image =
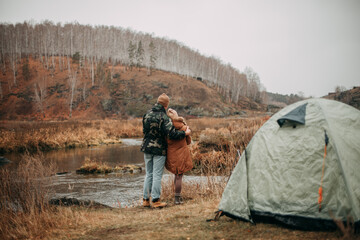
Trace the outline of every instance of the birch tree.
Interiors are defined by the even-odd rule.
[[[259,102],[260,100],[260,94],[259,90],[260,86],[260,80],[259,76],[256,72],[255,73],[251,67],[246,67],[244,70],[244,74],[246,75],[248,82],[249,87],[248,85],[247,97],[248,97],[253,100]]]
[[[45,114],[44,110],[45,106],[46,90],[46,77],[42,77],[42,78],[37,81],[39,82],[34,83],[35,100],[37,104],[38,109],[40,110],[43,117],[44,118],[45,118]]]

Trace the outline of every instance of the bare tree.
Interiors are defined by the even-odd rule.
[[[5,55],[6,50],[6,46],[5,42],[6,38],[6,27],[4,25],[0,25],[0,59],[2,75],[6,73],[6,53]]]
[[[346,88],[343,86],[339,85],[335,87],[335,92],[336,94],[340,94],[342,92],[346,91]]]
[[[45,106],[46,90],[46,77],[42,77],[42,78],[37,81],[39,82],[34,83],[35,99],[38,108],[41,112],[44,118],[45,118],[45,114],[44,110]]]
[[[257,102],[260,102],[260,79],[259,75],[255,72],[254,72],[252,68],[248,67],[247,66],[244,70],[244,74],[246,75],[248,82],[249,87],[248,85],[247,97]]]
[[[13,74],[13,82],[16,87],[17,84],[17,78],[16,80],[17,72],[17,45],[18,45],[16,36],[15,32],[10,32],[11,37],[10,41],[9,58],[10,62],[10,66],[12,70]],[[14,29],[13,31],[15,31]]]
[[[0,82],[0,100],[4,99],[3,98],[3,94],[2,90],[1,81]]]
[[[94,63],[94,57],[91,57],[91,61],[90,59],[91,63],[91,75],[92,85],[93,87],[95,82],[95,78]]]
[[[73,117],[72,116],[73,102],[75,93],[75,89],[77,80],[77,73],[76,71],[73,73],[69,74],[68,83],[70,92],[69,99],[69,118]]]
[[[86,99],[86,85],[87,85],[85,82],[82,90],[82,93],[83,101],[87,100]]]
[[[13,82],[16,87],[17,84],[17,78],[16,80],[17,72],[17,59],[16,54],[12,53],[10,56],[11,70],[12,68],[13,76]],[[10,88],[10,85],[9,86]]]

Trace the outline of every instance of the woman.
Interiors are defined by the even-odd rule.
[[[175,187],[175,204],[181,204],[182,202],[181,194],[182,180],[183,174],[193,168],[193,165],[191,157],[190,151],[187,145],[191,144],[191,138],[189,135],[185,138],[180,140],[173,140],[167,139],[168,146],[167,151],[167,156],[165,165],[166,169],[175,175],[174,185]],[[182,117],[179,117],[176,111],[170,108],[168,109],[168,115],[171,119],[176,130],[183,131],[187,130],[187,125]]]

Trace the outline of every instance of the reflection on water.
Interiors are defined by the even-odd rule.
[[[113,207],[121,207],[133,205],[137,205],[142,196],[142,189],[144,178],[144,173],[140,174],[118,174],[96,175],[80,175],[73,172],[65,175],[55,176],[53,185],[56,191],[56,198],[66,197],[70,198],[72,197],[83,200],[91,200]]]
[[[83,164],[86,158],[96,161],[105,163],[111,166],[123,164],[135,164],[144,167],[143,153],[140,150],[141,139],[122,139],[123,144],[119,145],[107,145],[90,148],[85,148],[73,149],[50,153],[45,156],[50,160],[55,160],[58,166],[60,172],[69,172],[68,174],[55,176],[53,185],[56,192],[55,198],[68,197],[72,197],[83,200],[92,200],[112,207],[116,207],[132,205],[141,198],[142,188],[144,177],[144,173],[136,174],[110,174],[88,175],[76,174],[75,170]]]
[[[59,172],[65,172],[74,171],[81,166],[84,162],[87,157],[93,161],[108,163],[108,165],[113,166],[123,164],[141,164],[144,162],[142,153],[140,150],[141,139],[122,139],[123,144],[105,145],[98,146],[94,147],[84,148],[64,149],[56,150],[48,152],[43,153],[44,157],[47,161],[52,161],[56,163]],[[21,158],[21,154],[11,153],[3,156],[12,161],[11,165],[16,166]]]
[[[47,153],[45,157],[56,162],[58,166],[58,170],[61,172],[75,171],[78,168],[83,164],[87,157],[93,161],[104,162],[111,166],[123,164],[141,164],[144,162],[143,155],[140,151],[139,145],[141,144],[141,140],[137,139],[123,139],[123,144],[119,145],[105,145],[89,148],[68,149],[66,150],[55,151]]]
[[[86,157],[99,162],[104,162],[111,166],[122,164],[135,164],[141,166],[144,170],[144,165],[143,154],[140,150],[141,139],[123,139],[123,144],[119,145],[107,145],[88,148],[82,148],[53,151],[44,154],[45,159],[56,162],[58,166],[58,172],[69,172],[66,174],[53,176],[51,183],[55,192],[55,198],[63,198],[61,197],[75,198],[83,200],[91,200],[113,207],[122,207],[126,206],[137,205],[141,203],[143,191],[143,184],[145,176],[145,172],[133,174],[126,173],[126,174],[117,173],[92,175],[92,174],[87,175],[77,174],[75,172],[83,163]],[[200,182],[208,179],[197,176],[185,176],[183,181],[195,181]],[[15,154],[11,154],[4,157],[6,157],[14,162],[8,165],[15,165],[20,161],[20,156]],[[163,180],[174,177],[165,170]]]
[[[76,198],[82,200],[92,200],[111,207],[139,206],[142,203],[143,187],[145,172],[138,174],[124,174],[80,175],[73,173],[71,173],[64,175],[55,176],[53,185],[56,191],[56,198],[68,197],[69,198]],[[200,185],[202,184],[206,185],[209,177],[203,176],[191,176],[185,175],[183,181],[184,183],[189,182],[195,182]],[[174,175],[165,171],[162,181],[169,181],[169,177],[173,181]],[[223,177],[219,176],[213,177],[212,181],[223,181]]]
[[[68,172],[67,174],[53,176],[51,183],[55,194],[54,198],[69,197],[85,200],[91,200],[114,207],[132,205],[142,197],[142,190],[145,172],[134,174],[110,174],[88,175],[76,174],[75,172],[84,162],[87,157],[93,161],[102,162],[112,166],[123,164],[134,164],[139,165],[144,168],[143,154],[140,150],[141,139],[122,139],[123,144],[105,145],[87,148],[64,149],[43,153],[46,160],[55,162],[57,166],[58,172]],[[7,154],[5,157],[13,161],[8,167],[15,168],[21,159],[21,154]]]

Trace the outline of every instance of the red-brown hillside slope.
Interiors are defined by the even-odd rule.
[[[230,104],[215,89],[208,86],[204,82],[196,79],[158,70],[149,75],[147,69],[141,68],[140,70],[136,68],[130,69],[120,65],[112,67],[105,63],[94,67],[95,77],[95,82],[92,86],[90,66],[84,66],[80,69],[78,64],[71,64],[72,73],[77,72],[73,101],[72,119],[101,119],[111,117],[117,118],[138,117],[143,115],[156,101],[158,96],[164,92],[170,96],[171,100],[170,106],[178,110],[182,115],[205,116],[225,116],[239,113],[246,109],[259,110],[263,107],[243,97],[241,106]],[[30,75],[26,81],[26,71],[23,66],[27,64],[24,58],[18,65],[17,69],[16,86],[14,82],[13,75],[9,65],[0,77],[2,93],[2,98],[0,104],[0,120],[24,120],[41,119],[54,120],[69,119],[71,92],[69,81],[69,72],[67,68],[60,71],[58,64],[54,70],[47,70],[40,61],[30,58],[28,67]],[[43,106],[45,117],[41,113],[40,105],[36,98],[35,89],[36,84],[39,92],[43,79],[46,79]]]
[[[348,104],[360,110],[360,87],[353,87],[352,89],[340,92],[336,92],[330,93],[326,96],[323,97],[325,98],[335,100]]]

